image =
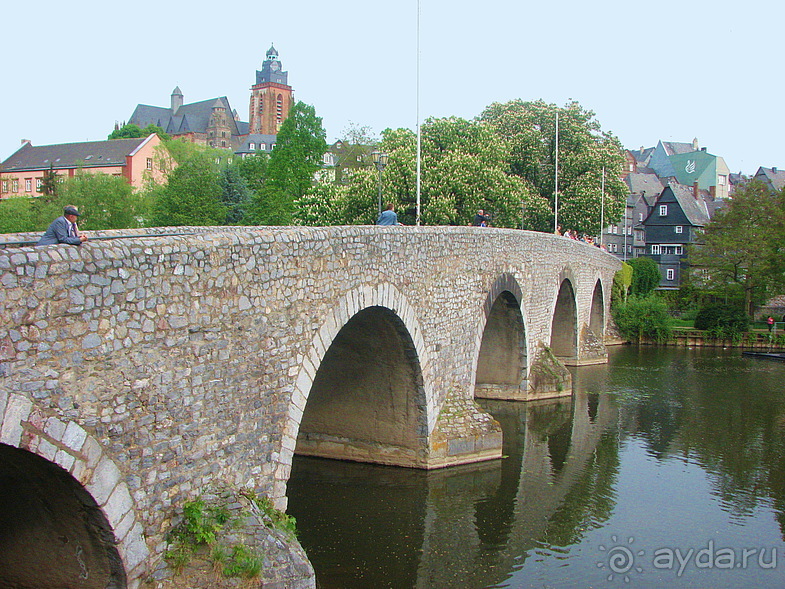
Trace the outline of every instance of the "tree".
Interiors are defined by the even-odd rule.
[[[315,108],[298,101],[282,124],[276,139],[276,144],[267,167],[267,180],[255,197],[252,218],[257,224],[272,225],[287,225],[292,223],[296,200],[304,196],[313,186],[315,173],[319,170],[323,156],[327,148],[325,131],[322,125],[322,119],[316,116]]]
[[[195,226],[220,225],[226,222],[227,210],[221,200],[222,188],[217,171],[206,157],[192,157],[182,163],[169,174],[166,185],[158,189],[151,220],[153,226],[181,226],[190,225]]]
[[[256,153],[258,154],[249,155],[241,159],[238,165],[239,171],[241,175],[245,180],[248,187],[252,192],[257,193],[263,188],[267,174],[267,169],[269,162],[269,156],[265,153]]]
[[[241,223],[245,217],[246,211],[252,199],[253,195],[239,169],[237,166],[228,166],[221,169],[220,173],[221,195],[221,202],[227,207],[226,223],[235,225]]]
[[[136,124],[125,124],[120,128],[114,130],[108,137],[109,140],[128,138],[143,138],[155,133],[163,140],[169,140],[170,136],[159,126],[151,124],[142,129]]]
[[[468,225],[479,208],[491,212],[493,226],[520,227],[523,213],[537,210],[536,201],[522,179],[507,175],[506,146],[489,125],[456,117],[427,119],[422,128],[421,217],[422,223],[436,225]],[[400,221],[405,224],[414,224],[416,220],[416,135],[408,129],[386,129],[379,149],[388,154],[388,163],[383,172],[383,200],[395,204]],[[376,168],[371,167],[354,171],[346,197],[340,201],[345,208],[341,216],[347,223],[374,223],[379,211],[376,195],[378,178]]]
[[[52,162],[49,167],[51,168],[43,173],[41,185],[41,192],[44,198],[53,197],[57,195],[57,190],[59,182],[57,174],[54,171]]]
[[[656,262],[650,258],[644,257],[631,259],[627,262],[633,269],[631,285],[631,294],[639,297],[643,297],[647,296],[655,290],[659,285],[661,278],[661,274],[658,266]]]
[[[79,221],[80,228],[91,230],[104,229],[121,229],[139,226],[139,220],[144,214],[141,198],[135,193],[130,185],[124,178],[105,174],[96,174],[80,171],[74,177],[64,180],[60,186],[56,204],[59,215],[65,205],[76,205],[82,214]]]
[[[508,142],[509,173],[525,180],[532,189],[549,207],[538,207],[535,229],[551,232],[554,228],[554,190],[556,159],[556,114],[559,113],[559,224],[565,228],[592,234],[601,232],[602,171],[605,167],[605,219],[618,218],[623,214],[628,189],[619,177],[624,163],[624,150],[617,138],[609,133],[603,132],[592,111],[585,110],[573,100],[561,108],[543,101],[527,102],[515,100],[503,104],[499,103],[490,104],[481,114],[480,119],[493,125],[498,135]]]
[[[704,228],[703,243],[689,246],[688,259],[692,268],[691,277],[706,287],[713,288],[728,296],[739,296],[744,302],[744,308],[751,317],[756,304],[774,294],[785,285],[785,246],[785,195],[782,191],[773,195],[762,182],[753,181],[737,190],[726,208],[717,212],[711,222]]]

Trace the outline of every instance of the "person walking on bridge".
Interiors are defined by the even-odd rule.
[[[76,222],[80,214],[76,206],[68,205],[64,209],[63,216],[56,218],[39,240],[36,245],[47,245],[63,243],[74,245],[80,245],[88,239],[86,235],[80,234]]]

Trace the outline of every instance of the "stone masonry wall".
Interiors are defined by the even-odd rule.
[[[588,322],[594,288],[600,280],[607,317],[612,278],[621,263],[595,247],[550,235],[522,231],[461,227],[336,227],[328,228],[174,228],[192,235],[89,241],[81,247],[51,246],[0,250],[0,435],[13,420],[16,429],[29,425],[18,414],[19,407],[79,430],[109,458],[127,492],[150,554],[149,563],[161,557],[173,507],[198,494],[210,481],[221,479],[236,487],[254,487],[285,507],[286,485],[299,423],[313,377],[326,348],[353,312],[379,303],[394,310],[410,332],[421,366],[429,429],[433,429],[447,394],[473,397],[474,376],[485,320],[486,296],[501,275],[512,277],[520,288],[529,359],[534,359],[549,338],[553,309],[562,278],[572,280],[578,311],[578,334]],[[21,437],[0,438],[0,442],[21,445]],[[127,542],[138,547],[139,531]]]

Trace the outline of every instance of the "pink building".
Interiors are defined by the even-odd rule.
[[[164,181],[167,173],[174,167],[173,161],[164,148],[158,149],[162,142],[155,133],[145,138],[123,139],[42,146],[35,147],[28,141],[24,141],[22,147],[0,165],[0,195],[2,199],[21,196],[40,196],[44,174],[51,169],[60,176],[72,177],[79,171],[108,174],[124,177],[136,189],[151,181],[159,184]]]

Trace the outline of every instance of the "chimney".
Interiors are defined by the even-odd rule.
[[[772,167],[772,171],[775,175],[778,171],[777,167]]]
[[[707,150],[707,148],[706,147],[702,147],[701,150],[702,152],[706,152]]]
[[[694,138],[692,142],[692,146],[694,151],[698,151],[699,149],[699,143],[697,138],[698,137]]]
[[[693,196],[697,201],[699,198],[699,188],[697,180],[693,185]]]
[[[27,144],[31,144],[31,141],[28,139],[21,139],[21,145],[23,146]],[[775,170],[776,172],[776,167]]]

